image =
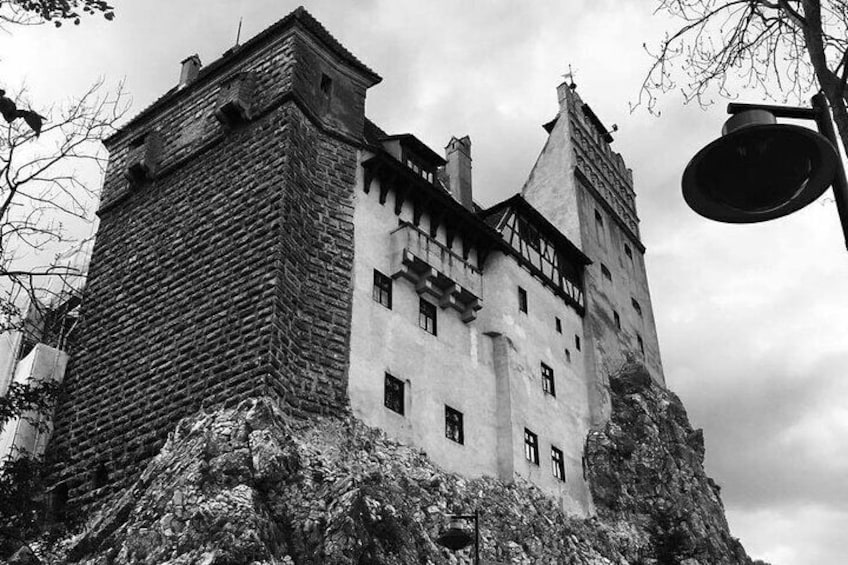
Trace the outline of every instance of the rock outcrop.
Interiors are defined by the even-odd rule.
[[[82,534],[64,543],[62,562],[114,564],[387,564],[458,563],[458,556],[435,543],[448,514],[480,509],[481,563],[602,565],[625,564],[745,565],[751,563],[740,544],[729,535],[716,485],[702,472],[703,444],[700,433],[691,429],[681,402],[672,394],[653,385],[645,372],[636,367],[611,380],[612,417],[605,429],[593,432],[587,440],[586,464],[598,515],[586,520],[565,515],[556,504],[532,486],[519,482],[509,485],[492,478],[469,480],[438,470],[421,451],[398,444],[352,418],[293,423],[268,399],[252,399],[233,408],[201,413],[182,421],[136,483],[94,511]]]

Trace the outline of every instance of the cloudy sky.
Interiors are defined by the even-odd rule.
[[[580,93],[605,123],[619,125],[614,146],[633,169],[661,349],[669,386],[683,398],[694,425],[705,428],[708,473],[721,483],[730,526],[752,556],[780,565],[842,565],[848,521],[848,382],[842,374],[847,366],[848,260],[832,199],[824,198],[791,217],[753,226],[722,225],[702,219],[686,208],[680,195],[680,175],[691,156],[721,131],[724,101],[707,110],[684,105],[678,94],[660,99],[661,118],[630,110],[649,62],[641,46],[659,39],[672,24],[653,14],[652,0],[499,1],[304,0],[307,9],[385,81],[368,91],[367,115],[390,133],[412,132],[439,152],[451,136],[469,134],[473,141],[475,199],[487,206],[519,191],[546,137],[540,125],[556,115],[556,86],[571,64]],[[116,1],[116,21],[88,20],[78,27],[16,29],[0,36],[0,82],[12,92],[25,81],[36,105],[79,93],[100,76],[112,84],[124,78],[137,111],[176,83],[180,60],[195,52],[208,64],[234,43],[239,17],[244,17],[243,38],[252,36],[298,6],[289,0]],[[741,92],[741,101],[760,100],[758,92]]]

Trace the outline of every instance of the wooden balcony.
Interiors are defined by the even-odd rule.
[[[391,233],[392,264],[390,273],[393,278],[403,277],[413,283],[418,294],[428,294],[436,300],[442,309],[450,307],[458,311],[466,324],[476,318],[476,312],[482,308],[482,273],[466,260],[411,224],[404,223]]]

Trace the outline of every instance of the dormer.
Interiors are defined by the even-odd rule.
[[[384,149],[392,156],[414,172],[432,184],[435,182],[437,169],[445,165],[447,161],[428,147],[413,135],[408,133],[382,137],[380,141]]]

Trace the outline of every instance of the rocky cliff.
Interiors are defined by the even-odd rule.
[[[83,533],[66,542],[56,562],[158,564],[403,564],[471,562],[468,549],[454,554],[435,543],[449,513],[480,509],[481,563],[742,565],[753,563],[728,531],[717,486],[704,474],[702,435],[691,428],[680,400],[671,393],[654,386],[644,370],[634,367],[611,379],[612,419],[604,429],[594,431],[587,440],[586,465],[598,516],[585,520],[568,516],[535,488],[524,483],[506,484],[492,478],[466,480],[435,468],[421,451],[398,444],[351,418],[306,423],[289,421],[273,403],[264,399],[247,400],[235,408],[201,413],[182,421],[136,483],[92,513]]]

